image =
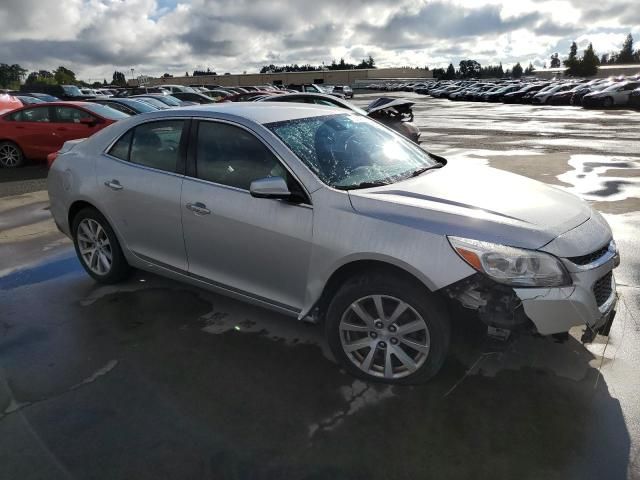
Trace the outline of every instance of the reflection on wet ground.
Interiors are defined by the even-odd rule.
[[[475,318],[466,311],[452,311],[455,322],[452,349],[443,371],[426,386],[396,387],[360,382],[339,369],[324,342],[321,327],[293,321],[271,312],[139,271],[125,284],[99,287],[83,272],[68,241],[48,228],[42,195],[8,198],[0,204],[0,293],[0,478],[56,478],[367,479],[465,478],[586,479],[640,479],[640,413],[638,372],[640,368],[640,222],[637,178],[623,173],[639,169],[640,156],[599,151],[573,147],[564,150],[521,140],[603,132],[623,124],[622,137],[631,139],[636,114],[525,107],[518,112],[505,105],[451,104],[421,99],[416,112],[426,146],[456,162],[481,163],[527,175],[579,194],[605,212],[622,254],[622,266],[615,272],[622,298],[610,338],[599,337],[587,348],[578,342],[579,328],[563,344],[548,338],[520,335],[503,344],[489,340]]]

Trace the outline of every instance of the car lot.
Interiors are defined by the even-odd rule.
[[[640,406],[637,401],[640,336],[638,250],[640,191],[640,114],[624,110],[601,112],[574,108],[453,102],[405,93],[391,95],[415,98],[414,121],[422,129],[422,146],[455,162],[484,163],[532,177],[583,195],[608,217],[624,258],[616,273],[622,298],[609,341],[601,337],[585,348],[577,341],[578,331],[565,343],[522,335],[505,344],[488,340],[474,320],[461,313],[454,335],[454,350],[442,373],[428,385],[406,388],[368,385],[346,375],[333,364],[318,327],[296,323],[272,313],[147,274],[138,274],[122,287],[98,287],[83,273],[68,241],[58,234],[48,214],[46,196],[34,185],[16,178],[0,184],[0,194],[34,190],[21,196],[6,195],[0,203],[0,306],[0,478],[347,478],[626,478],[640,477]],[[363,107],[378,95],[357,95],[355,103]]]

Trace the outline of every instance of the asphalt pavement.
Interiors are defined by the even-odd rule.
[[[621,303],[610,335],[585,346],[579,342],[581,331],[575,328],[566,342],[524,334],[504,343],[490,340],[473,316],[458,312],[455,319],[452,351],[441,373],[427,385],[402,387],[368,384],[350,377],[335,364],[322,338],[321,328],[141,271],[118,286],[98,286],[82,271],[69,240],[58,233],[49,214],[42,167],[34,166],[18,171],[0,171],[0,479],[514,479],[640,479],[640,113],[625,110],[591,111],[575,108],[453,102],[409,94],[393,94],[415,99],[415,123],[421,127],[423,147],[456,162],[480,163],[526,175],[583,196],[607,216],[621,251],[622,263],[616,271]],[[359,95],[354,102],[363,106],[379,95]]]

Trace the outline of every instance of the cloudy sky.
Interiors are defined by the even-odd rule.
[[[218,72],[256,72],[264,64],[305,63],[318,64],[341,58],[355,62],[371,54],[379,66],[445,66],[469,57],[483,64],[502,62],[507,65],[520,61],[541,66],[555,50],[565,55],[572,39],[582,48],[591,40],[598,54],[619,49],[627,33],[632,32],[640,44],[640,10],[634,0],[266,0],[3,0],[0,4],[0,63],[19,63],[29,69],[52,69],[60,65],[69,67],[85,80],[110,79],[114,69],[150,75],[169,73],[181,75],[188,70],[210,68]]]

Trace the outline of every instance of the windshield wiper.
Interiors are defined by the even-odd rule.
[[[426,167],[421,168],[414,171],[412,173],[405,177],[406,178],[411,178],[416,177],[429,170],[441,168],[445,165],[439,163],[434,165]]]
[[[356,184],[347,186],[339,186],[334,188],[345,190],[360,189],[366,188],[370,188],[389,185],[392,182],[382,181],[367,181]]]

